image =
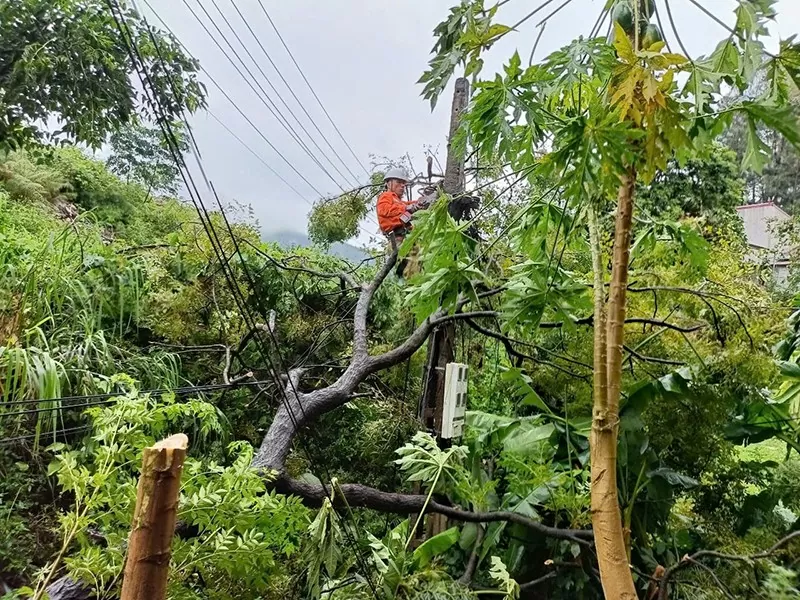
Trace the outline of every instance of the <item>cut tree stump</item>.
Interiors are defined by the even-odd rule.
[[[189,439],[183,434],[176,434],[144,450],[136,503],[125,566],[121,600],[165,600],[171,552],[171,544],[175,529],[181,474]]]

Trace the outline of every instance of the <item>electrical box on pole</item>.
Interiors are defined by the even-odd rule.
[[[445,380],[445,386],[442,416],[442,428],[440,437],[449,440],[456,439],[462,436],[467,404],[468,382],[468,366],[460,363],[450,363],[446,365]]]

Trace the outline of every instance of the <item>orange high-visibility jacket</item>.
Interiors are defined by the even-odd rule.
[[[410,207],[415,206],[418,202],[408,202],[401,199],[394,193],[387,190],[378,197],[377,208],[378,223],[381,230],[384,234],[388,234],[398,229],[410,229],[411,214],[408,210]]]

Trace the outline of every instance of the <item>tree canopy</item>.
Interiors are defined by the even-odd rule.
[[[30,141],[74,141],[98,148],[114,130],[141,116],[157,119],[145,99],[136,76],[136,65],[121,40],[114,17],[103,0],[23,0],[0,2],[0,143],[4,147],[18,147]],[[159,103],[165,109],[167,118],[180,118],[182,108],[193,111],[203,106],[205,91],[197,77],[198,63],[186,55],[173,36],[150,29],[133,9],[127,8],[125,13],[129,34],[139,49],[139,59],[151,75]]]

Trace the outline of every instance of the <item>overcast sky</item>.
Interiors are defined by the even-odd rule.
[[[434,40],[432,30],[458,0],[261,0],[301,68],[358,158],[360,166],[334,130],[277,37],[257,0],[148,0],[153,8],[262,134],[263,138],[206,77],[209,109],[297,191],[293,191],[210,115],[200,114],[192,119],[205,168],[222,198],[250,205],[265,232],[284,230],[305,232],[308,211],[319,191],[327,195],[352,186],[353,177],[338,160],[287,89],[234,8],[234,2],[298,98],[350,170],[365,183],[372,155],[397,158],[409,153],[418,172],[425,169],[425,147],[439,148],[439,159],[443,162],[449,113],[450,91],[445,93],[434,113],[420,95],[421,87],[415,83],[425,69]],[[214,7],[215,1],[272,83],[309,133],[343,175],[323,158],[319,159],[331,178],[315,163],[270,113],[264,101],[244,81],[227,58],[233,53],[220,51],[186,6],[192,8],[221,43],[225,44],[198,3],[202,3],[312,153],[319,157],[323,154],[308,139],[237,42]],[[588,34],[606,0],[574,0],[549,21],[536,54],[540,58],[576,37]],[[678,30],[692,56],[709,53],[727,33],[687,0],[670,0]],[[537,34],[537,22],[562,3],[552,0],[548,7],[492,48],[482,76],[490,77],[517,48],[526,62]],[[800,30],[800,1],[778,0],[779,18],[772,28],[774,44]],[[500,9],[498,21],[511,25],[545,0],[511,0]],[[736,0],[699,0],[706,8],[731,23]],[[361,242],[378,229],[373,221],[364,220]],[[277,155],[276,149],[292,164],[297,173]],[[148,19],[154,14],[138,0]],[[675,39],[667,30],[667,41]],[[663,0],[656,0],[663,11]]]

